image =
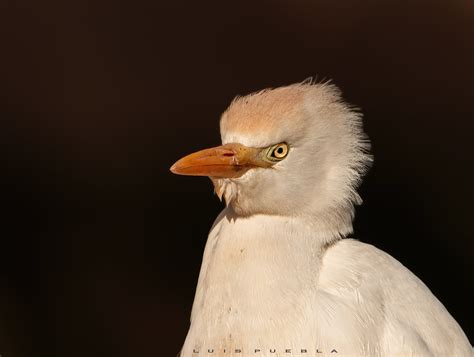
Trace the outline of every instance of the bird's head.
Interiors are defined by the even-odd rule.
[[[202,150],[182,158],[170,168],[173,173],[185,175],[208,176],[213,181],[217,195],[224,198],[237,215],[247,216],[257,214],[307,217],[322,225],[321,229],[332,230],[343,235],[352,230],[353,205],[361,201],[355,190],[372,157],[368,154],[369,142],[362,130],[361,115],[341,100],[340,92],[334,85],[303,82],[289,86],[265,90],[242,97],[237,97],[223,114],[220,123],[222,146]]]

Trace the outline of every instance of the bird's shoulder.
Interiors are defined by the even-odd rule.
[[[394,258],[385,252],[372,245],[351,238],[347,238],[335,242],[327,248],[323,256],[319,282],[320,285],[329,288],[334,289],[338,288],[353,289],[359,288],[367,280],[373,282],[375,278],[383,279],[393,275],[402,274],[406,274],[406,268]]]
[[[400,262],[389,254],[374,246],[354,239],[343,239],[328,247],[322,259],[322,264],[318,282],[319,289],[328,293],[347,298],[355,295],[368,301],[388,303],[402,303],[419,302],[421,297],[437,300],[421,280]]]
[[[383,290],[386,298],[402,292],[404,298],[408,298],[412,294],[423,294],[432,295],[424,283],[412,272],[396,259],[389,254],[374,246],[355,239],[347,238],[336,242],[327,249],[323,257],[322,266],[319,283],[323,286],[335,288],[343,286],[347,289],[358,289],[362,287],[375,290]]]
[[[419,344],[421,352],[425,347],[439,355],[454,351],[454,355],[467,355],[471,348],[468,340],[460,327],[442,304],[419,278],[401,263],[389,254],[371,245],[352,239],[343,239],[330,246],[324,255],[319,280],[320,295],[324,301],[336,301],[345,306],[349,306],[360,315],[361,320],[372,321],[378,316],[383,317],[384,324],[380,320],[380,326],[384,326],[382,334],[384,341],[388,342],[390,348],[397,348],[398,344]],[[375,314],[377,310],[379,315]]]

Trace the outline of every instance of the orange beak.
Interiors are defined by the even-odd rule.
[[[241,176],[250,169],[256,167],[268,167],[272,165],[261,158],[262,149],[258,148],[250,148],[240,144],[233,143],[212,148],[206,149],[193,153],[178,160],[170,169],[174,174],[197,176],[206,176],[220,178],[236,178]]]

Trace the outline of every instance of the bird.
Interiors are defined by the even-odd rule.
[[[363,129],[361,110],[345,102],[340,89],[330,81],[316,83],[312,79],[286,86],[270,88],[235,98],[220,117],[220,129],[222,145],[198,151],[179,159],[170,169],[173,174],[210,177],[218,198],[225,200],[225,207],[216,219],[207,238],[190,318],[190,326],[180,352],[181,356],[473,356],[473,349],[463,330],[443,305],[417,276],[389,254],[371,245],[350,237],[352,233],[355,206],[363,202],[356,190],[373,161],[369,139]]]

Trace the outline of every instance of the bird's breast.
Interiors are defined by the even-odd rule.
[[[185,346],[201,347],[210,346],[233,348],[252,348],[259,346],[286,348],[305,348],[310,340],[313,349],[315,343],[322,340],[317,324],[315,302],[321,294],[318,290],[318,278],[321,262],[321,247],[305,226],[299,227],[287,219],[261,218],[230,220],[223,218],[210,233],[204,256],[193,308],[191,327],[187,337]],[[327,301],[327,307],[331,305],[331,297],[323,296]]]

